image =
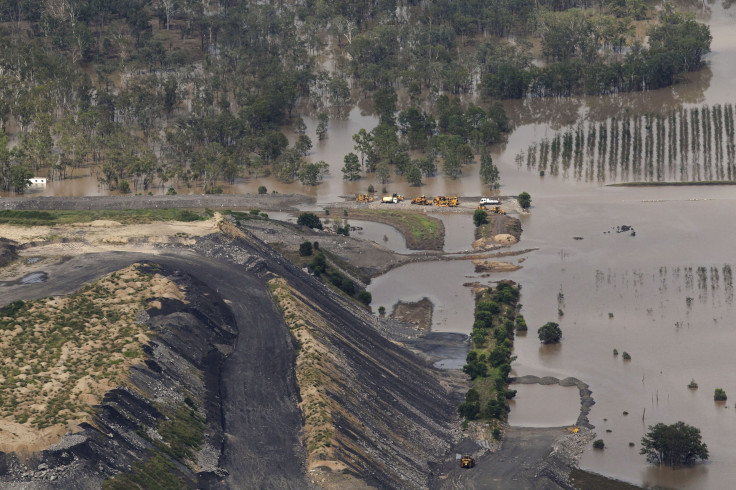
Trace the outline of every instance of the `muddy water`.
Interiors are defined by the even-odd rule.
[[[361,238],[369,240],[386,247],[398,253],[405,254],[413,253],[413,251],[407,248],[404,236],[395,228],[386,224],[367,221],[355,220],[350,219],[348,222],[351,226],[358,228],[354,231],[351,231],[351,236],[355,236]]]
[[[371,306],[375,309],[384,305],[387,311],[391,311],[392,306],[400,300],[407,302],[420,300],[424,297],[430,298],[434,305],[432,331],[468,333],[473,321],[474,309],[474,296],[470,288],[465,287],[461,284],[479,280],[470,261],[444,261],[435,262],[412,263],[399,267],[380,277],[373,279],[368,288],[372,295]]]
[[[511,426],[522,427],[554,427],[575,425],[580,409],[580,400],[579,391],[576,386],[565,387],[557,385],[516,384],[509,387],[517,391],[516,397],[509,402],[511,410],[508,421]]]

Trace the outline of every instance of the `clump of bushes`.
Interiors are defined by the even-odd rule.
[[[319,218],[316,214],[309,212],[304,212],[299,214],[297,221],[297,224],[309,227],[309,228],[322,230],[323,226]]]
[[[538,334],[539,338],[542,343],[547,344],[558,343],[562,337],[562,333],[560,328],[558,324],[554,322],[549,322],[544,325],[538,329]]]
[[[714,401],[726,401],[727,399],[726,391],[721,388],[716,388],[714,392]]]
[[[601,450],[605,448],[605,444],[603,440],[602,439],[598,439],[593,442],[593,448]]]

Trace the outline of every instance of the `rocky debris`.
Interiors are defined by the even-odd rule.
[[[605,234],[610,234],[613,232],[617,233],[615,234],[627,233],[631,236],[634,237],[636,236],[636,232],[632,226],[626,225],[620,225],[603,232]]]
[[[433,310],[434,306],[430,299],[425,297],[418,301],[414,302],[405,302],[400,300],[396,303],[390,316],[395,320],[410,324],[422,330],[427,331],[431,330]]]
[[[17,250],[18,249],[17,245],[14,241],[3,238],[0,237],[0,267],[3,267],[13,261],[18,257]]]

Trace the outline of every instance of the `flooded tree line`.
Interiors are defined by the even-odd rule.
[[[689,311],[696,299],[702,304],[723,300],[728,305],[732,305],[734,300],[733,269],[730,264],[717,265],[660,267],[654,272],[645,272],[638,270],[625,272],[621,274],[609,270],[605,271],[595,270],[595,291],[604,291],[610,288],[619,288],[623,291],[630,291],[634,296],[638,296],[641,291],[656,287],[662,295],[671,292],[685,294],[685,305]]]
[[[674,109],[664,114],[624,115],[599,122],[588,121],[583,117],[576,123],[529,147],[516,155],[516,165],[545,174],[589,182],[728,182],[736,180],[736,141],[734,129],[734,104]]]

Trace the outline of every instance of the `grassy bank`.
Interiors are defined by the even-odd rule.
[[[495,437],[500,436],[500,422],[505,421],[508,411],[508,400],[515,395],[515,390],[508,390],[508,376],[511,368],[514,331],[517,321],[523,322],[517,311],[519,288],[509,281],[501,281],[495,289],[488,288],[477,296],[476,301],[475,319],[471,335],[472,349],[468,354],[463,371],[470,376],[472,383],[465,400],[458,409],[460,413],[467,421],[482,420],[490,422]]]
[[[159,221],[177,221],[188,222],[204,220],[208,217],[189,210],[179,209],[127,209],[123,210],[96,210],[74,211],[42,211],[20,210],[0,210],[0,224],[7,224],[23,226],[47,226],[90,222],[98,220],[109,220],[119,222],[123,224],[148,223]]]
[[[414,250],[442,250],[444,243],[444,226],[441,220],[427,215],[423,213],[419,213],[396,210],[372,209],[362,209],[358,210],[349,210],[348,216],[338,216],[336,213],[335,218],[356,219],[378,222],[392,226],[400,231],[406,240],[407,248]]]

